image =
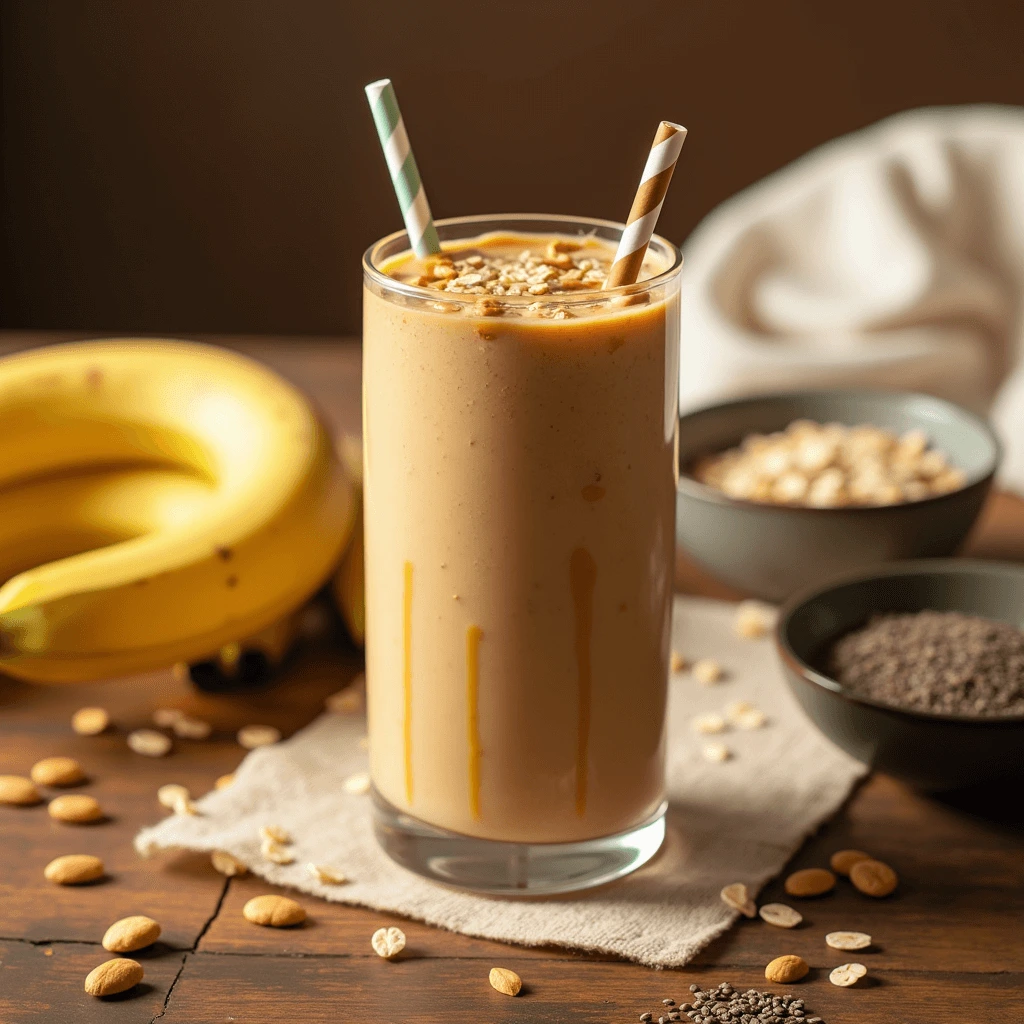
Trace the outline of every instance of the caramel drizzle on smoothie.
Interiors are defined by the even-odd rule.
[[[588,771],[588,752],[591,715],[592,680],[591,644],[593,629],[593,597],[596,580],[596,562],[587,549],[580,547],[573,551],[570,560],[570,582],[574,608],[575,634],[575,650],[578,672],[578,702],[575,809],[578,816],[582,817],[586,810]]]
[[[403,639],[404,643],[403,676],[404,718],[403,726],[406,801],[411,805],[413,800],[412,732],[412,610],[413,584],[413,563],[407,560],[404,565],[403,614]]]
[[[481,818],[480,802],[481,745],[479,729],[479,647],[483,632],[477,625],[467,627],[466,639],[468,763],[469,793],[470,813],[475,821]]]

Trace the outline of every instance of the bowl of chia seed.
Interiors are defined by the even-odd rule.
[[[869,766],[926,790],[955,790],[1002,777],[1024,779],[1024,566],[964,559],[928,559],[897,563],[844,577],[790,599],[778,619],[776,642],[789,687],[813,723],[836,744]]]

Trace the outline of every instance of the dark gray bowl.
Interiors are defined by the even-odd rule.
[[[679,439],[680,479],[677,498],[677,540],[683,551],[722,582],[768,600],[781,601],[797,591],[849,571],[900,559],[949,555],[956,551],[980,512],[1001,456],[1000,446],[990,427],[975,415],[947,401],[920,394],[858,390],[804,391],[743,399],[701,409],[681,417]],[[898,506],[831,509],[814,509],[761,504],[733,499],[688,475],[688,469],[701,456],[733,447],[749,434],[781,430],[797,418],[854,425],[868,423],[899,433],[918,427],[966,474],[967,484],[956,492]]]
[[[1024,717],[970,718],[905,711],[848,693],[823,671],[831,644],[843,634],[862,625],[876,612],[957,611],[1024,627],[1024,566],[960,559],[902,562],[871,573],[849,576],[818,591],[797,596],[781,611],[775,638],[790,689],[813,722],[833,742],[865,764],[927,790],[959,789],[1001,777],[1024,778]]]

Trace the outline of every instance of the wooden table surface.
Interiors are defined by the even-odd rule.
[[[227,880],[215,873],[204,855],[172,854],[141,861],[131,849],[136,830],[160,817],[155,790],[171,780],[202,794],[245,754],[231,737],[241,724],[266,721],[290,734],[318,714],[323,699],[361,669],[358,652],[340,649],[309,654],[277,687],[253,696],[202,695],[165,672],[108,683],[48,688],[0,679],[0,773],[25,773],[41,757],[63,753],[80,759],[91,779],[81,790],[95,795],[110,814],[103,824],[76,827],[49,820],[44,806],[0,809],[0,1024],[115,1022],[183,1024],[222,1022],[458,1022],[481,1021],[629,1022],[667,997],[682,1001],[690,983],[766,987],[762,968],[773,956],[789,952],[805,956],[814,970],[795,990],[830,1024],[923,1024],[933,1022],[1020,1024],[1024,1019],[1024,804],[1020,792],[999,790],[940,800],[915,794],[888,778],[875,776],[859,789],[841,812],[796,854],[793,867],[823,865],[831,851],[848,846],[867,850],[898,868],[902,885],[892,898],[875,902],[844,888],[801,906],[807,925],[787,933],[745,919],[682,970],[658,972],[607,957],[500,945],[402,921],[409,947],[399,962],[384,962],[370,950],[369,937],[389,916],[299,897],[310,917],[301,929],[258,929],[240,916],[246,899],[274,888],[257,879]],[[337,430],[359,430],[359,348],[352,342],[220,339],[268,361],[308,391]],[[163,923],[163,939],[139,957],[147,971],[144,983],[122,996],[99,1001],[83,994],[83,977],[107,956],[98,943],[111,921],[140,912]],[[127,730],[147,724],[154,707],[180,706],[215,723],[213,739],[179,742],[170,758],[154,760],[132,754],[124,744]],[[992,500],[970,544],[971,554],[1024,560],[1024,502],[1001,495]],[[874,935],[877,949],[858,956],[870,966],[871,984],[855,990],[830,986],[827,969],[850,957],[825,948],[823,931],[854,928]],[[109,877],[90,886],[60,888],[42,878],[49,859],[72,851],[103,856]],[[100,737],[78,737],[68,726],[73,710],[94,703],[110,709],[116,728]],[[513,1001],[490,990],[486,974],[495,964],[511,967],[524,978],[524,993]],[[679,587],[692,592],[729,596],[681,559]],[[0,334],[1,351],[69,336]],[[770,884],[761,901],[783,898],[780,883]]]

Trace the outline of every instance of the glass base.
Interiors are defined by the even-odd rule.
[[[665,804],[641,824],[625,832],[586,841],[567,843],[515,843],[480,839],[443,830],[417,820],[394,807],[374,789],[373,794],[374,831],[379,844],[392,859],[404,867],[431,880],[476,892],[504,896],[537,896],[567,893],[599,886],[629,874],[650,860],[661,846],[665,835]]]

